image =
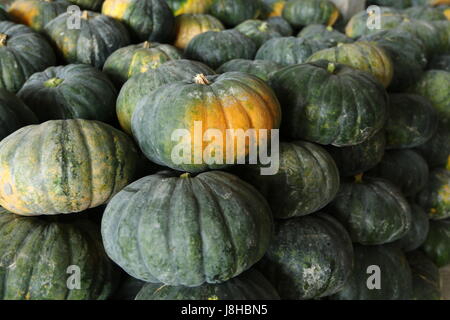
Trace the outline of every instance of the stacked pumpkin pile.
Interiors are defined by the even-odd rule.
[[[448,0],[371,0],[369,4],[379,5],[380,20],[364,9],[345,22],[336,1],[320,0],[69,0],[17,0],[0,12],[0,216],[0,299],[440,299],[439,267],[450,264],[450,28]],[[201,146],[173,133],[181,129],[191,137],[200,132],[200,141],[210,128],[224,135],[227,129],[269,131],[266,139],[247,139],[243,145],[224,145],[221,138],[207,136]],[[271,164],[245,162],[252,150],[266,150],[268,141],[272,141],[272,157],[278,152],[277,171],[262,176]],[[180,162],[173,152],[181,145],[189,151]],[[281,130],[278,150],[274,128]],[[216,161],[207,161],[203,155],[211,155]]]

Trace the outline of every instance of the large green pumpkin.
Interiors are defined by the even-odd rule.
[[[215,69],[226,62],[235,59],[253,59],[257,49],[255,43],[249,38],[236,30],[226,30],[222,31],[209,31],[195,36],[189,43],[185,51],[185,55],[188,59],[200,61]]]
[[[0,78],[0,88],[5,89],[11,92],[17,92],[28,78],[35,73],[41,71],[54,64],[56,59],[53,51],[51,47],[44,37],[26,26],[17,24],[7,21],[2,21],[0,24],[0,63],[2,67]]]
[[[399,189],[388,181],[383,179],[357,176],[354,182],[348,182],[342,183],[338,194],[333,202],[330,209],[334,216],[345,226],[354,242],[366,245],[378,245],[392,242],[401,239],[408,232],[411,227],[411,210],[409,204],[401,193]]]
[[[430,221],[430,229],[426,240],[422,247],[422,249],[433,262],[439,267],[444,267],[450,264],[450,220],[443,220],[441,221]]]
[[[424,6],[416,6],[405,9],[403,13],[411,19],[423,20],[428,21],[442,20],[446,20],[447,19],[445,15],[441,9],[437,8],[430,7]]]
[[[306,142],[298,141],[290,143],[281,142],[279,153],[279,169],[277,173],[273,175],[261,175],[261,168],[264,165],[247,165],[238,169],[239,175],[245,180],[257,188],[268,200],[275,218],[288,218],[306,215],[318,211],[334,199],[339,188],[339,172],[333,160],[327,152],[321,147],[312,143]]]
[[[182,59],[182,53],[175,47],[167,44],[151,43],[146,41],[146,42],[136,45],[132,45],[119,49],[109,56],[104,65],[103,70],[115,83],[116,85],[120,87],[130,78],[134,75],[145,72],[151,69],[155,69],[161,66],[165,62],[171,60]]]
[[[256,60],[238,59],[234,59],[227,62],[220,66],[217,70],[218,73],[223,73],[227,72],[238,71],[248,73],[258,77],[266,82],[270,78],[271,74],[281,69],[282,67],[281,65],[275,62],[266,60]]]
[[[312,24],[323,24],[329,26],[333,26],[340,16],[340,12],[332,2],[327,0],[297,0],[293,1],[288,1],[284,7],[282,13],[283,18],[287,20],[294,27],[298,28]]]
[[[426,160],[430,168],[441,167],[445,167],[447,164],[450,167],[449,161],[450,157],[450,128],[449,124],[443,121],[439,121],[438,127],[436,132],[431,139],[416,149]]]
[[[81,63],[90,64],[95,67],[101,68],[109,55],[118,49],[129,44],[130,40],[129,35],[126,29],[119,21],[101,14],[90,11],[84,11],[81,16],[79,28],[73,28],[70,22],[73,20],[72,13],[65,13],[50,21],[44,28],[46,34],[51,39],[59,54],[67,63]]]
[[[10,211],[22,215],[56,214],[78,212],[104,204],[116,193],[129,183],[133,177],[136,160],[136,152],[132,141],[122,132],[104,123],[90,120],[57,120],[49,121],[39,125],[31,125],[20,129],[0,142],[0,174],[1,178],[0,197],[0,205]]]
[[[428,213],[430,218],[438,220],[450,218],[450,170],[441,168],[437,168],[430,172],[430,177],[427,185],[417,196],[417,201]]]
[[[266,22],[273,27],[284,37],[292,36],[293,35],[293,31],[292,27],[286,20],[281,17],[277,16],[267,18]]]
[[[67,0],[74,4],[79,6],[83,9],[96,11],[99,12],[104,1],[105,0]]]
[[[213,75],[214,71],[205,65],[199,62],[180,59],[182,60],[171,60],[162,64],[159,68],[150,70],[144,73],[137,74],[129,79],[122,87],[117,101],[116,108],[117,115],[121,126],[127,133],[131,134],[131,117],[139,101],[143,98],[148,95],[156,89],[166,84],[184,80],[192,80],[198,74]]]
[[[412,274],[412,283],[413,293],[412,300],[441,300],[440,279],[440,275],[438,267],[420,250],[415,250],[417,251],[410,252],[406,255]]]
[[[442,52],[444,50],[443,46],[446,45],[442,43],[440,31],[435,25],[431,22],[420,20],[413,20],[409,21],[406,21],[397,26],[397,31],[406,34],[410,33],[422,41],[428,58],[435,54]]]
[[[346,66],[325,61],[317,61],[312,63],[289,66],[273,74],[269,82],[280,100],[283,110],[283,123],[281,127],[285,136],[294,139],[303,139],[326,145],[347,146],[360,144],[376,134],[384,125],[386,117],[387,101],[387,93],[381,84],[369,74]]]
[[[331,26],[327,26],[319,24],[313,24],[307,26],[300,31],[297,36],[305,39],[309,39],[318,40],[318,41],[328,43],[330,48],[331,47],[335,46],[341,43],[349,43],[353,42],[353,40],[337,30],[336,30]]]
[[[107,299],[115,289],[116,269],[108,259],[104,251],[96,226],[87,219],[79,218],[70,219],[58,218],[51,220],[47,218],[23,217],[10,213],[0,208],[0,237],[2,244],[0,248],[0,300],[82,300]]]
[[[278,31],[278,29],[265,21],[255,19],[251,19],[243,22],[236,26],[235,29],[240,32],[252,39],[258,48],[262,46],[264,43],[273,38],[277,38],[282,36]]]
[[[221,284],[209,284],[207,283],[197,287],[173,286],[169,286],[149,283],[144,286],[137,295],[135,300],[279,300],[280,298],[277,292],[264,276],[255,269],[250,269],[244,273]]]
[[[230,27],[233,27],[245,21],[245,20],[254,19],[264,18],[266,13],[265,7],[264,3],[260,0],[213,0],[212,6],[210,8],[210,13],[214,16],[221,20],[224,24]]]
[[[253,187],[231,174],[218,171],[205,172],[195,176],[166,171],[143,178],[126,187],[109,202],[102,219],[102,235],[106,251],[113,261],[134,277],[149,282],[162,282],[169,285],[198,286],[204,283],[220,283],[238,275],[249,268],[263,256],[272,237],[272,218],[269,206],[265,200]]]
[[[328,296],[337,292],[342,288],[351,275],[353,262],[353,250],[350,238],[343,227],[332,217],[323,213],[316,214],[303,217],[277,221],[275,225],[275,236],[266,254],[257,267],[276,288],[282,299],[296,300],[303,299],[310,299]]]
[[[427,213],[421,207],[414,203],[410,203],[412,220],[411,227],[404,237],[400,239],[397,243],[403,251],[409,252],[418,248],[423,244],[427,237],[429,230],[429,221]]]
[[[58,119],[73,119],[77,118],[95,120],[106,122],[112,122],[115,117],[115,104],[117,96],[117,92],[113,84],[104,73],[91,66],[83,64],[71,64],[66,66],[51,67],[40,73],[36,73],[29,78],[17,95],[24,101],[37,116],[41,122]]]

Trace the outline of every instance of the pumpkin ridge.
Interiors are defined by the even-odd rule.
[[[47,201],[46,202],[50,204],[51,204],[51,208],[55,211],[57,211],[55,207],[53,202],[51,201],[50,200],[48,189],[46,185],[44,184],[41,186],[43,190]],[[42,135],[40,135],[37,145],[43,145],[43,141],[45,137]],[[40,179],[43,178],[43,170],[38,170],[39,177]],[[39,157],[39,167],[41,163],[43,163],[42,159],[43,153],[41,153]]]

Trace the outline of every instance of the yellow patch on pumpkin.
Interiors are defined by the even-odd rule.
[[[276,1],[272,6],[272,10],[269,15],[269,17],[273,17],[282,16],[282,12],[285,6],[286,2],[287,1]]]
[[[120,20],[124,18],[125,14],[129,7],[133,2],[134,1],[128,0],[105,0],[102,7],[102,14],[115,18]]]
[[[340,16],[340,13],[338,9],[336,7],[335,9],[331,15],[330,16],[327,23],[327,26],[333,26],[336,22]]]
[[[40,15],[39,8],[36,2],[32,1],[23,0],[19,0],[12,3],[8,10],[8,12],[15,21],[28,26],[33,27],[35,18]]]

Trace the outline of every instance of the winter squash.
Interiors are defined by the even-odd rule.
[[[132,116],[132,132],[142,151],[151,161],[180,171],[197,172],[226,167],[249,155],[250,151],[262,145],[267,145],[272,129],[278,129],[281,118],[280,105],[275,95],[265,82],[258,78],[249,74],[238,72],[229,72],[216,76],[209,76],[199,75],[188,81],[172,83],[159,88],[139,102]],[[198,139],[206,136],[209,143],[198,143]],[[240,130],[249,135],[250,140],[239,134]],[[235,134],[227,136],[227,130],[235,130]],[[173,131],[178,130],[179,135],[174,140]],[[213,137],[209,136],[211,129],[215,130]],[[267,130],[265,137],[261,130]]]
[[[446,55],[437,55],[432,58],[428,65],[428,69],[444,70],[445,71],[450,72],[450,54]]]
[[[405,21],[398,25],[397,31],[406,34],[412,34],[417,38],[421,40],[424,46],[427,57],[430,57],[437,53],[445,52],[443,48],[447,45],[442,42],[442,35],[441,31],[437,28],[433,22],[431,22],[420,20],[411,20],[409,21]],[[444,21],[445,24],[448,21]]]
[[[344,34],[336,30],[331,26],[327,26],[318,24],[313,24],[305,27],[301,31],[297,36],[306,39],[310,39],[317,40],[323,42],[329,43],[328,47],[336,46],[340,43],[350,43],[354,40],[350,38]]]
[[[365,41],[358,41],[358,42],[339,45],[335,47],[322,50],[315,53],[307,59],[308,62],[320,60],[324,59],[329,61],[347,65],[359,70],[369,72],[382,83],[385,87],[389,86],[392,80],[394,66],[387,52],[376,44]]]
[[[279,221],[275,222],[275,236],[266,254],[257,267],[275,287],[282,299],[296,300],[303,299],[310,299],[328,296],[337,292],[341,289],[349,278],[352,271],[353,259],[353,248],[349,237],[344,228],[332,217],[323,213],[318,213],[308,216]]]
[[[0,284],[2,288],[0,295],[0,300],[80,300],[107,299],[115,289],[117,270],[108,259],[104,251],[96,226],[87,219],[80,218],[68,219],[57,218],[53,220],[38,218],[22,217],[0,209],[0,237],[2,241],[0,248],[0,255],[2,259],[0,266]],[[79,270],[79,289],[70,289],[74,283],[74,273]]]
[[[227,62],[222,65],[217,69],[217,73],[222,73],[235,71],[239,71],[251,74],[258,77],[266,82],[268,80],[271,74],[281,69],[282,67],[281,65],[275,62],[267,60],[254,60],[238,59],[234,59]]]
[[[250,269],[239,276],[220,284],[204,284],[198,287],[170,286],[164,286],[160,284],[149,283],[144,286],[137,295],[135,300],[279,300],[280,298],[277,292],[264,276],[255,269]]]
[[[430,172],[430,177],[427,185],[417,196],[417,202],[427,211],[430,218],[437,220],[450,218],[450,170],[442,168],[437,168]]]
[[[403,251],[407,252],[415,250],[423,244],[427,237],[429,230],[429,221],[427,213],[419,206],[414,203],[410,203],[412,220],[411,227],[404,237],[400,239],[397,243]]]
[[[150,69],[155,69],[161,66],[164,62],[183,58],[182,53],[175,47],[167,44],[153,43],[146,41],[143,43],[129,46],[121,48],[111,54],[105,62],[103,70],[114,82],[120,88],[128,79],[134,75],[148,71]]]
[[[90,64],[95,67],[101,68],[109,55],[118,49],[129,44],[130,40],[129,35],[126,29],[119,21],[101,14],[90,11],[83,11],[80,21],[80,28],[72,28],[70,24],[71,13],[65,13],[52,20],[46,25],[44,29],[47,35],[52,41],[61,57],[68,63],[81,63]],[[95,34],[90,30],[96,30]]]
[[[235,29],[248,37],[253,40],[257,48],[261,47],[264,43],[273,38],[281,37],[282,35],[279,33],[277,28],[270,24],[265,21],[253,19],[247,20],[236,26]]]
[[[293,34],[293,30],[291,26],[285,19],[281,17],[275,16],[276,17],[271,17],[266,20],[267,23],[274,28],[284,37],[292,36]]]
[[[339,188],[339,172],[333,160],[327,152],[321,147],[312,143],[306,142],[299,141],[290,143],[280,142],[279,159],[279,168],[277,173],[273,175],[261,175],[260,167],[263,165],[247,165],[237,169],[240,177],[247,181],[260,191],[268,200],[275,218],[289,218],[306,215],[317,211],[321,209],[335,198]]]
[[[422,249],[427,255],[438,267],[442,267],[446,266],[450,264],[450,220],[444,220],[440,221],[430,221],[430,229],[426,240],[422,247]]]
[[[66,12],[71,3],[64,0],[15,0],[8,9],[8,12],[12,19],[18,23],[24,24],[37,31],[42,31],[45,25],[51,20],[55,18],[60,14]]]
[[[175,19],[167,3],[163,0],[105,0],[102,6],[102,14],[109,16],[122,22],[126,25],[132,37],[136,40],[140,41],[167,42],[171,41],[174,35]]]
[[[98,12],[100,11],[104,0],[67,0],[70,2],[76,5],[80,6],[81,9],[90,10]]]
[[[204,14],[183,14],[176,17],[175,22],[175,29],[176,37],[173,45],[180,49],[185,49],[192,38],[199,34],[209,31],[221,31],[225,29],[222,23],[216,18],[210,15]]]
[[[439,54],[445,54],[449,52],[450,50],[450,21],[444,21],[438,20],[440,21],[432,21],[431,24],[436,30],[437,32],[439,43],[439,48],[438,52],[435,52],[434,55]]]
[[[206,172],[193,176],[166,171],[140,179],[126,187],[109,202],[102,218],[102,236],[106,251],[112,260],[135,278],[154,283],[161,282],[168,285],[198,286],[204,283],[221,283],[240,274],[249,268],[263,256],[271,240],[273,224],[270,209],[266,201],[253,187],[229,173],[217,171]]]
[[[34,73],[41,71],[54,64],[56,59],[53,50],[45,38],[31,29],[23,25],[15,24],[8,21],[0,21],[0,63],[2,66],[2,70],[0,78],[0,88],[14,93],[18,91],[26,80]]]
[[[412,283],[413,293],[412,300],[441,300],[440,279],[440,275],[438,267],[420,250],[407,253],[406,255],[412,274]]]
[[[131,117],[139,101],[150,93],[163,85],[172,83],[178,81],[187,80],[191,80],[198,74],[212,75],[216,73],[205,65],[199,62],[181,59],[182,60],[171,60],[162,64],[159,68],[150,70],[144,73],[138,74],[132,77],[125,83],[120,91],[116,106],[116,110],[120,125],[125,132],[131,134]]]
[[[214,0],[210,8],[210,14],[211,14],[223,22],[227,27],[233,27],[249,19],[257,19],[261,18],[264,19],[267,14],[267,8],[264,3],[260,0],[254,0],[250,1],[246,0]]]
[[[280,17],[282,14],[283,9],[287,1],[285,0],[263,0],[265,4],[269,7],[269,17]]]
[[[91,120],[52,120],[39,125],[33,125],[22,128],[12,134],[0,142],[0,172],[2,185],[0,189],[0,205],[13,213],[30,216],[43,214],[50,215],[54,214],[78,212],[104,204],[133,178],[136,160],[136,151],[131,140],[123,133],[104,123]]]
[[[333,2],[326,0],[297,0],[293,1],[288,1],[283,8],[282,15],[290,24],[296,28],[298,28],[312,24],[323,24],[329,26],[333,26],[340,16],[340,12],[336,7]]]
[[[281,127],[283,135],[292,139],[303,139],[325,145],[344,146],[350,146],[360,144],[373,136],[384,126],[387,107],[387,96],[384,88],[377,80],[368,73],[356,70],[343,65],[325,61],[317,61],[311,63],[289,66],[273,74],[269,82],[278,97],[283,108],[283,123]],[[367,91],[367,95],[362,93]]]
[[[66,66],[51,67],[40,73],[36,73],[29,78],[17,95],[24,101],[37,116],[40,122],[59,119],[73,119],[77,118],[95,120],[106,122],[113,122],[115,114],[115,103],[117,96],[117,92],[112,83],[105,74],[92,66],[81,64],[71,64]]]
[[[257,49],[255,43],[249,38],[236,30],[226,30],[222,31],[209,31],[195,36],[189,43],[185,51],[185,56],[189,59],[202,62],[215,69],[224,63],[234,59],[253,59]]]
[[[183,14],[203,14],[208,12],[211,5],[214,0],[165,0],[173,12],[175,16]]]
[[[414,6],[407,9],[402,12],[411,19],[423,20],[428,21],[442,20],[446,20],[447,19],[444,13],[440,9],[431,7],[421,6]]]
[[[450,144],[448,143],[450,140],[450,128],[447,122],[439,121],[438,127],[436,133],[432,137],[432,138],[425,143],[421,145],[416,149],[427,161],[430,168],[440,167],[444,167],[447,165],[450,154]]]
[[[367,5],[376,5],[386,7],[390,7],[398,9],[405,9],[411,6],[412,6],[411,0],[369,0],[368,2],[367,0]]]

